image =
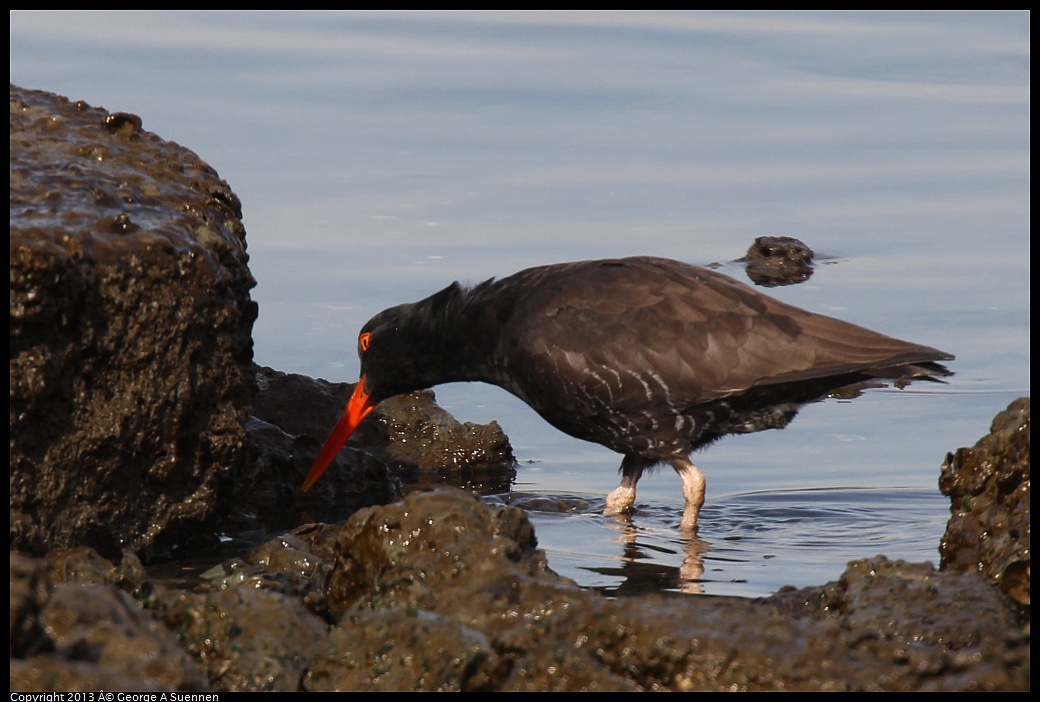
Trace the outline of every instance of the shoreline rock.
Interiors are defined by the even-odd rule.
[[[258,310],[248,294],[255,283],[248,269],[240,204],[228,185],[195,154],[141,129],[141,119],[125,113],[112,113],[50,94],[11,86],[11,320],[11,546],[38,554],[59,546],[89,545],[112,558],[124,549],[158,555],[189,541],[197,526],[218,511],[217,479],[245,460],[245,422],[253,394],[251,329]]]
[[[607,599],[551,572],[522,509],[488,504],[471,493],[508,487],[515,461],[498,426],[460,425],[424,392],[387,403],[338,459],[341,464],[304,497],[298,487],[321,444],[315,436],[336,422],[351,388],[253,366],[250,330],[256,315],[238,199],[216,173],[193,153],[142,130],[141,118],[11,86],[11,689],[19,691],[174,690],[1029,690],[1029,399],[1018,400],[994,421],[992,434],[947,458],[940,481],[955,513],[942,544],[942,568],[875,558],[852,562],[838,581],[756,599],[655,595]],[[220,550],[220,533],[234,533],[233,554]],[[416,487],[463,486],[467,491]]]

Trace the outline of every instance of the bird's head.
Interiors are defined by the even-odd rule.
[[[307,491],[326,469],[363,419],[367,417],[380,402],[391,397],[426,388],[451,379],[445,375],[451,363],[450,342],[450,332],[446,331],[445,317],[461,290],[457,283],[420,302],[399,305],[381,312],[364,325],[358,335],[357,350],[360,361],[360,377],[344,413],[328,438],[302,486],[303,491]]]

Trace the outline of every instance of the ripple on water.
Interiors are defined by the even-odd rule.
[[[803,587],[836,580],[850,561],[882,554],[894,559],[937,562],[938,541],[949,515],[947,499],[936,492],[914,488],[868,489],[838,487],[807,490],[758,492],[718,497],[705,506],[697,538],[684,537],[678,530],[679,511],[673,505],[639,502],[633,516],[619,518],[602,516],[603,498],[571,494],[513,494],[491,498],[496,502],[512,504],[526,509],[553,570],[583,585],[617,597],[656,591],[756,597],[771,594],[784,585]]]

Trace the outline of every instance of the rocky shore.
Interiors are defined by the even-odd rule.
[[[833,582],[756,599],[654,595],[609,599],[553,574],[522,509],[485,503],[478,494],[507,491],[515,466],[508,440],[497,425],[461,424],[437,406],[429,391],[385,402],[314,490],[304,496],[298,487],[352,388],[253,365],[251,329],[257,314],[238,197],[198,155],[145,130],[139,117],[11,85],[11,691],[481,690],[1030,690],[1029,398],[1018,399],[995,418],[989,434],[946,457],[938,483],[952,503],[939,566],[874,558],[851,563]]]

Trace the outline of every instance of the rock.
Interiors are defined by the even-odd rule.
[[[256,366],[258,390],[248,428],[251,458],[244,470],[253,472],[228,485],[237,512],[256,516],[252,528],[285,529],[300,523],[300,510],[320,521],[341,521],[363,507],[386,504],[405,492],[437,485],[457,486],[487,494],[507,491],[515,475],[515,461],[509,441],[496,422],[485,425],[459,422],[436,404],[433,391],[422,391],[380,402],[371,419],[363,423],[312,490],[305,494],[299,489],[327,435],[343,413],[354,386],[347,383],[335,383]],[[232,533],[250,527],[245,520],[236,525],[224,523]]]
[[[298,598],[269,590],[237,587],[209,593],[183,593],[170,603],[163,615],[164,624],[183,642],[184,649],[204,670],[214,690],[235,692],[250,691],[295,691],[299,689],[300,678],[326,638],[327,624],[306,609]]]
[[[22,659],[51,651],[53,646],[47,637],[40,620],[40,613],[53,588],[53,583],[46,562],[17,552],[11,551],[10,558],[10,642],[12,659]]]
[[[505,665],[486,637],[479,632],[460,624],[457,619],[421,610],[396,608],[385,610],[363,611],[352,614],[330,632],[321,651],[312,664],[303,682],[306,691],[360,691],[383,692],[406,691],[490,691],[494,689],[491,683],[500,677],[498,670]]]
[[[940,571],[927,564],[908,564],[879,557],[852,563],[839,581],[814,588],[788,589],[762,600],[659,595],[613,599],[583,589],[549,571],[526,516],[518,508],[493,506],[455,489],[413,493],[397,504],[363,509],[342,525],[308,525],[255,549],[246,562],[218,569],[211,584],[138,586],[149,607],[132,615],[128,598],[113,585],[49,585],[57,567],[92,581],[107,571],[94,556],[77,550],[45,567],[22,556],[12,556],[12,628],[24,657],[12,660],[12,686],[70,684],[59,672],[62,662],[80,666],[77,641],[109,641],[89,627],[96,621],[116,622],[103,633],[116,637],[104,669],[88,668],[86,680],[103,682],[107,689],[160,689],[197,684],[190,667],[162,642],[176,641],[216,690],[672,690],[676,691],[769,690],[1029,690],[1029,622],[1007,607],[1003,595],[977,574]]]
[[[490,690],[875,690],[1028,689],[1029,632],[993,588],[975,574],[940,572],[929,564],[906,564],[881,557],[853,563],[838,582],[756,600],[654,596],[608,600],[549,572],[525,516],[515,508],[492,507],[454,490],[413,494],[393,505],[362,510],[341,526],[305,526],[290,539],[293,563],[325,561],[306,576],[294,565],[297,589],[321,590],[322,597],[310,597],[310,603],[334,624],[302,683],[305,689]],[[270,571],[260,581],[280,576]]]
[[[230,508],[221,521],[222,531],[237,539],[250,532],[261,535],[261,541],[279,531],[290,529],[307,520],[340,521],[362,507],[391,502],[399,493],[399,487],[385,463],[372,457],[368,451],[343,451],[330,468],[320,484],[308,493],[302,493],[300,487],[321,447],[319,435],[335,424],[345,405],[339,394],[340,385],[255,365],[254,370],[259,389],[247,427],[249,458],[243,468],[222,485],[228,494]],[[366,425],[361,435],[378,444],[377,434]]]
[[[106,556],[117,557],[124,548],[152,556],[187,540],[216,511],[218,477],[245,461],[245,423],[253,390],[251,326],[256,316],[238,199],[213,169],[188,150],[142,130],[139,117],[107,111],[47,93],[11,86],[10,190],[11,546],[39,554],[59,546],[90,545]]]
[[[811,248],[796,238],[784,236],[764,236],[756,238],[741,261],[745,262],[747,275],[755,284],[767,287],[773,287],[804,282],[812,276],[814,252]]]
[[[206,678],[182,648],[176,637],[126,593],[114,586],[72,582],[54,582],[51,570],[24,555],[12,552],[11,563],[12,628],[19,631],[18,642],[12,641],[11,690],[97,691],[102,689],[117,690],[203,690],[209,687]]]
[[[433,390],[423,390],[385,400],[373,412],[375,420],[361,425],[348,445],[380,459],[395,478],[410,486],[422,488],[446,484],[489,492],[506,490],[515,475],[515,461],[509,441],[497,423],[487,424],[461,423],[437,405]],[[308,437],[318,430],[322,441],[341,416],[355,384],[327,382],[258,366],[257,377],[260,390],[254,405],[254,417],[276,425],[291,435]],[[321,446],[320,442],[314,451],[302,446],[296,447],[308,453],[307,470]]]
[[[940,546],[941,568],[945,570],[979,573],[996,585],[1011,599],[1027,608],[1030,603],[1030,398],[1018,398],[994,419],[989,434],[978,441],[973,448],[962,448],[948,455],[943,465],[939,485],[942,492],[951,498],[951,517]]]
[[[422,489],[446,485],[474,490],[482,494],[506,493],[516,475],[516,463],[509,440],[496,421],[483,425],[469,422],[461,423],[436,404],[433,390],[424,390],[391,398],[381,403],[374,412],[385,428],[387,440],[386,458],[404,484]]]
[[[1000,593],[976,574],[938,571],[929,563],[912,564],[879,557],[852,562],[837,582],[796,591],[788,589],[761,601],[798,619],[807,617],[837,628],[832,638],[869,663],[860,672],[857,684],[871,690],[869,667],[873,667],[878,689],[959,690],[1022,689],[1027,683],[1029,664],[1029,632],[1015,612],[1007,607]]]

